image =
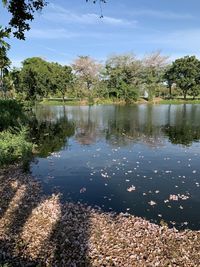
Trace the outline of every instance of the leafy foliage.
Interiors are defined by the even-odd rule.
[[[200,61],[194,56],[187,56],[182,58],[181,58],[174,61],[171,66],[166,73],[165,76],[169,84],[170,83],[175,83],[181,90],[184,96],[184,99],[186,99],[187,93],[191,93],[194,97],[198,94],[199,90],[200,76],[199,72],[200,66]]]
[[[200,92],[200,76],[199,72],[200,66],[199,60],[194,57],[187,57],[175,60],[172,64],[168,64],[166,56],[162,56],[159,52],[155,52],[140,59],[131,54],[117,55],[109,57],[104,66],[91,57],[85,56],[80,56],[75,60],[71,66],[63,66],[57,63],[50,62],[38,57],[29,58],[24,60],[22,69],[14,69],[10,74],[5,76],[4,83],[11,91],[16,92],[16,97],[23,100],[34,101],[41,100],[44,98],[61,98],[62,96],[63,101],[76,99],[88,100],[91,103],[97,102],[101,99],[110,99],[120,101],[124,101],[129,103],[135,101],[140,97],[151,100],[155,97],[167,97],[185,95],[190,95],[194,98],[198,96]]]
[[[24,165],[25,166],[30,159],[32,151],[33,146],[31,142],[26,141],[27,137],[27,129],[22,127],[20,131],[14,133],[10,130],[5,130],[7,131],[0,132],[0,166],[2,166],[8,164],[13,164],[13,163],[18,161],[22,161]]]
[[[23,107],[20,103],[15,100],[0,100],[0,131],[5,130],[12,127],[18,127],[25,122],[26,118],[23,111]]]
[[[12,75],[16,89],[16,90],[24,99],[29,100],[38,100],[43,97],[60,92],[64,99],[65,94],[69,88],[72,84],[73,78],[72,71],[71,67],[67,66],[63,66],[57,63],[51,63],[44,60],[38,57],[32,57],[34,58],[29,58],[24,61],[21,71],[13,70]]]
[[[5,26],[4,32],[8,33],[13,32],[13,34],[16,38],[25,40],[25,31],[31,30],[30,29],[30,23],[34,18],[34,12],[42,10],[47,3],[45,0],[4,0],[2,1],[5,7],[11,15],[10,22],[9,20],[9,24],[6,28]]]
[[[135,58],[135,56],[131,54],[126,54],[128,55],[123,55],[113,56],[108,59],[106,63],[106,69],[107,81],[109,90],[109,94],[112,96],[116,96],[117,98],[124,99],[128,102],[132,100],[137,100],[137,96],[139,95],[140,85],[142,83],[141,78],[141,62]]]
[[[52,75],[51,77],[51,81],[54,93],[55,92],[60,92],[64,102],[65,95],[69,92],[73,85],[74,77],[72,73],[72,68],[69,66],[63,66],[57,63],[53,63],[48,67],[50,67]]]

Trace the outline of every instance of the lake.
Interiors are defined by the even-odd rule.
[[[32,137],[37,144],[39,153],[31,164],[31,173],[42,183],[45,193],[61,192],[63,201],[69,201],[85,203],[93,207],[99,206],[103,211],[110,211],[128,213],[145,218],[155,223],[166,222],[170,227],[174,226],[180,229],[188,228],[193,229],[200,229],[200,105],[185,104],[181,105],[150,105],[143,104],[130,106],[110,105],[84,106],[38,106],[35,110],[35,117],[32,123]]]

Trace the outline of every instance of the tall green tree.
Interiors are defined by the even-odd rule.
[[[136,99],[138,94],[139,94],[139,90],[141,79],[140,80],[141,72],[141,64],[140,62],[134,55],[130,54],[124,54],[126,55],[121,55],[111,56],[106,62],[106,76],[105,78],[107,81],[109,92],[109,94],[118,97],[116,98],[124,99],[128,102]]]
[[[171,65],[166,68],[166,69],[163,77],[165,82],[167,83],[167,86],[169,90],[169,96],[171,99],[172,95],[172,87],[175,82],[175,74],[172,68],[171,69]]]
[[[0,48],[0,93],[1,91],[4,95],[6,93],[6,89],[5,80],[7,74],[8,76],[8,70],[11,63],[8,57],[7,56],[7,52],[5,47],[3,46],[1,47]]]
[[[29,99],[34,100],[39,99],[43,97],[47,97],[48,94],[53,90],[52,81],[52,73],[51,63],[48,62],[38,57],[32,57],[34,58],[29,58],[23,61],[23,66],[21,70],[17,79],[19,83],[16,88],[18,92],[26,94],[25,95],[26,99],[31,100]]]
[[[173,62],[171,67],[167,72],[165,75],[167,75],[171,82],[173,81],[181,90],[185,100],[187,96],[187,94],[192,92],[192,90],[196,91],[197,85],[199,85],[200,83],[200,61],[194,56],[185,56],[185,57],[178,59],[177,59]]]
[[[60,92],[62,96],[63,102],[64,102],[66,94],[69,92],[73,85],[74,77],[74,76],[72,72],[72,68],[69,66],[63,66],[57,63],[51,63],[51,67],[52,75],[51,81],[53,85],[54,91]]]

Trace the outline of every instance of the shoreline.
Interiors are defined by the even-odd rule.
[[[200,266],[200,231],[187,230],[179,231],[174,228],[170,229],[166,226],[159,226],[139,217],[131,215],[108,213],[90,207],[82,204],[76,204],[68,202],[61,204],[59,193],[46,196],[42,193],[42,189],[39,183],[29,174],[23,173],[20,165],[16,165],[0,171],[0,263],[9,266],[87,266],[115,266],[119,267],[140,266],[181,266],[190,267]]]
[[[91,103],[87,100],[86,99],[81,101],[64,101],[66,102],[55,100],[57,101],[51,100],[46,100],[39,102],[39,105],[46,105],[51,106],[58,105],[62,106],[64,105],[75,106],[79,106],[98,105],[135,105],[146,104],[153,105],[168,104],[172,104],[176,105],[181,104],[200,104],[200,100],[186,99],[188,100],[180,99],[170,99],[154,98],[153,100],[149,101],[146,100],[141,98],[138,101],[127,103],[126,102],[122,100],[116,101],[114,101],[110,99],[94,99],[94,102],[91,102]]]

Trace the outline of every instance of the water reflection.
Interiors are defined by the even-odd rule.
[[[179,227],[188,227],[199,230],[200,216],[197,212],[200,203],[199,192],[200,179],[199,175],[200,137],[200,105],[141,105],[125,106],[109,105],[107,106],[40,106],[35,111],[35,119],[32,123],[32,136],[37,142],[40,155],[37,159],[37,163],[33,163],[31,167],[32,173],[39,178],[44,185],[46,193],[51,193],[55,189],[61,191],[65,200],[80,201],[93,206],[97,205],[106,210],[113,210],[119,212],[127,212],[147,218],[155,222],[166,221],[171,225],[175,224]]]
[[[114,145],[126,146],[135,142],[141,142],[153,147],[162,145],[166,136],[169,137],[169,141],[174,144],[190,145],[194,142],[200,141],[200,122],[199,118],[200,112],[200,107],[197,105],[160,105],[156,106],[146,105],[137,105],[135,106],[101,106],[59,107],[44,106],[36,108],[36,116],[32,121],[32,130],[31,134],[35,139],[39,147],[40,152],[45,158],[50,152],[58,151],[63,147],[67,145],[67,138],[74,136],[77,141],[83,145],[89,145],[95,143],[98,139],[105,138],[109,144]]]
[[[62,116],[54,117],[54,113],[50,112],[52,111],[48,109],[43,109],[40,115],[40,109],[36,111],[36,116],[33,116],[30,121],[31,126],[30,135],[31,138],[37,146],[38,156],[46,158],[50,153],[59,151],[63,148],[67,148],[68,144],[68,138],[74,135],[75,129],[73,123],[68,121],[65,108],[63,108],[63,112]]]

